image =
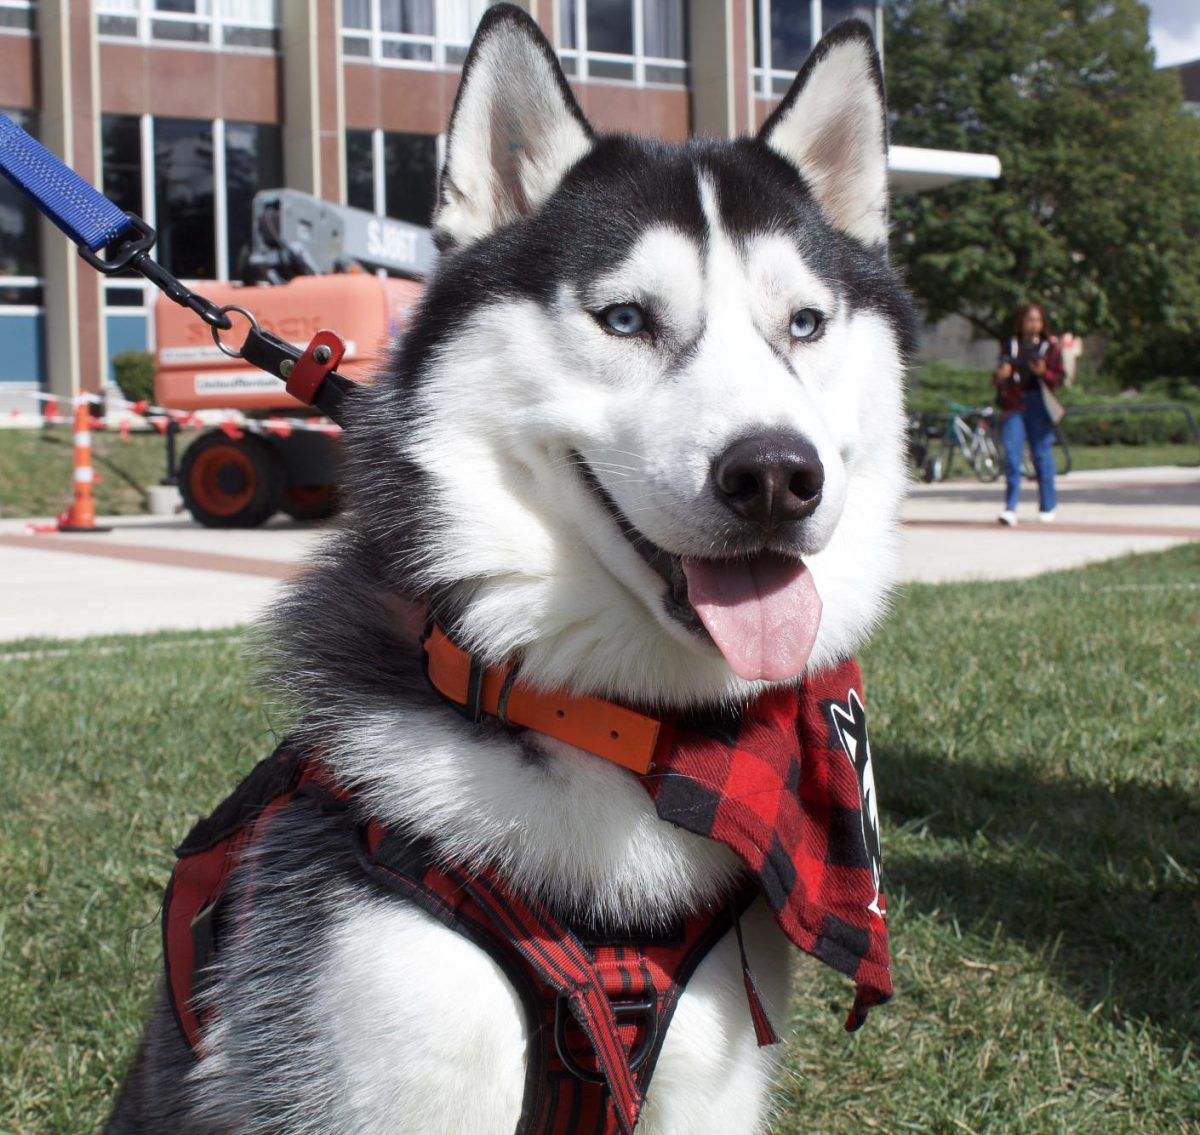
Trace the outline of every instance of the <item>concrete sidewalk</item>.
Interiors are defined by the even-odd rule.
[[[202,529],[188,518],[130,517],[104,520],[114,531],[91,535],[29,534],[26,521],[0,521],[0,641],[34,637],[73,638],[99,634],[228,627],[249,621],[268,604],[282,581],[297,570],[322,536],[322,529],[279,518],[261,529],[224,531]],[[1060,503],[1055,523],[1045,526],[1036,520],[1035,489],[1027,487],[1019,527],[1010,530],[995,523],[1002,501],[1002,486],[963,482],[915,486],[905,506],[904,579],[926,581],[1021,578],[1139,551],[1152,551],[1200,539],[1200,470],[1174,467],[1073,473],[1058,480]]]
[[[1036,484],[1024,485],[1015,530],[996,523],[1003,504],[1003,480],[985,486],[976,481],[914,486],[904,509],[906,537],[903,574],[906,580],[935,581],[1022,578],[1102,560],[1133,552],[1154,551],[1200,539],[1200,469],[1179,467],[1079,471],[1057,479],[1058,505],[1054,522],[1046,525],[1038,521]]]

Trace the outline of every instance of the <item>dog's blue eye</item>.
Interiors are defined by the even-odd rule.
[[[645,315],[641,308],[633,304],[619,304],[605,309],[601,314],[601,318],[608,329],[621,336],[631,337],[639,334],[646,328],[646,320]]]
[[[823,325],[823,316],[814,309],[802,309],[793,315],[790,326],[790,333],[796,340],[811,340],[817,335]]]

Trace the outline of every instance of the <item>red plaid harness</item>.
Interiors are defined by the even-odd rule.
[[[634,1128],[673,1013],[690,976],[755,898],[755,891],[746,889],[721,911],[696,913],[658,938],[639,937],[625,941],[561,923],[538,902],[519,897],[494,873],[412,866],[387,853],[388,832],[369,828],[366,843],[374,846],[368,873],[413,900],[452,929],[470,938],[496,960],[523,997],[531,1036],[520,1132],[547,1135],[630,1133]]]
[[[625,940],[560,921],[538,901],[519,897],[495,871],[437,866],[424,843],[401,836],[375,821],[351,825],[360,866],[371,879],[412,901],[487,952],[505,972],[525,1006],[530,1037],[524,1101],[518,1130],[522,1135],[631,1134],[676,1006],[690,976],[755,898],[758,891],[748,886],[721,910],[698,912],[658,936]],[[184,1038],[197,1054],[203,1050],[202,1020],[195,1007],[205,965],[222,940],[223,902],[230,877],[277,813],[302,799],[316,797],[324,814],[348,819],[349,794],[333,782],[321,762],[285,744],[259,765],[209,819],[201,822],[178,849],[179,858],[167,891],[163,913],[164,952],[170,1001]],[[755,992],[751,1008],[762,1014]]]
[[[436,864],[428,848],[373,821],[349,824],[361,868],[376,882],[406,897],[489,953],[509,977],[525,1004],[531,1040],[520,1134],[631,1133],[677,1001],[696,967],[732,926],[740,934],[739,917],[761,889],[792,942],[856,981],[857,993],[846,1028],[861,1026],[868,1009],[891,995],[873,780],[858,669],[852,660],[805,681],[798,690],[773,690],[740,712],[654,723],[653,760],[641,778],[661,818],[732,848],[750,869],[754,883],[722,910],[697,912],[664,938],[621,942],[563,923],[539,902],[519,896],[495,871]],[[349,793],[334,782],[320,759],[289,747],[286,742],[182,843],[162,911],[168,991],[182,1033],[193,1050],[203,1045],[194,999],[210,953],[228,879],[273,815],[304,796],[318,796],[325,811],[349,816]],[[743,975],[758,1043],[776,1042],[742,951]]]

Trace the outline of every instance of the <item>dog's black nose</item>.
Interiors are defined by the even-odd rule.
[[[713,464],[713,479],[717,498],[739,516],[771,530],[783,523],[802,519],[810,515],[819,505],[824,481],[824,471],[814,446],[800,434],[773,433],[752,436],[734,443]]]

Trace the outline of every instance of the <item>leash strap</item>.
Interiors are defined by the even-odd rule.
[[[156,240],[156,231],[134,214],[123,211],[4,114],[0,112],[0,171],[77,246],[81,257],[93,268],[108,276],[130,271],[140,273],[173,301],[193,311],[213,328],[228,329],[233,325],[225,312],[206,298],[193,292],[148,256]],[[103,259],[96,253],[103,248],[109,252]]]
[[[109,276],[131,271],[142,275],[174,302],[193,311],[211,327],[216,345],[230,357],[243,358],[253,365],[286,381],[289,393],[342,424],[342,402],[355,383],[334,371],[344,352],[344,343],[334,331],[320,330],[303,353],[260,327],[250,312],[233,304],[221,307],[187,287],[149,256],[158,234],[142,218],[122,210],[8,117],[0,112],[0,171],[77,246],[81,257],[94,269]],[[232,350],[223,344],[216,332],[234,326],[228,312],[234,309],[248,318],[251,327],[241,350]],[[107,250],[103,259],[96,253]]]
[[[75,243],[94,252],[112,242],[130,227],[130,219],[118,206],[95,189],[6,115],[0,113],[0,170],[62,231]]]

